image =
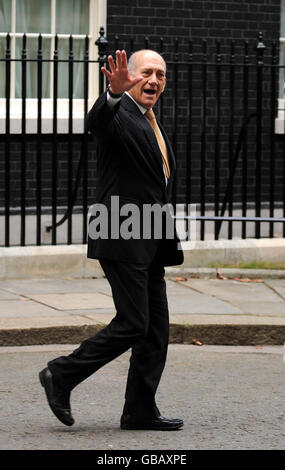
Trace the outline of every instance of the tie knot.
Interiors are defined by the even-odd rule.
[[[146,111],[145,116],[151,121],[156,120],[155,115],[152,109],[150,109]]]

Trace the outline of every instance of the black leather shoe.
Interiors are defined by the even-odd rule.
[[[70,401],[70,392],[62,390],[54,384],[52,378],[52,374],[48,367],[44,369],[39,373],[40,384],[44,387],[49,405],[51,409],[57,418],[65,425],[70,426],[74,424],[74,420],[71,414]]]
[[[121,429],[130,430],[154,430],[163,431],[178,430],[184,425],[183,420],[179,419],[168,419],[161,416],[152,419],[146,420],[140,420],[135,418],[130,415],[122,415],[121,420]]]

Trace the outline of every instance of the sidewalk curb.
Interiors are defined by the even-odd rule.
[[[203,344],[214,345],[233,345],[237,346],[262,345],[283,345],[285,341],[285,325],[251,325],[224,324],[182,325],[172,323],[170,326],[170,332],[169,343],[184,344],[192,344],[195,339],[199,341]],[[92,324],[48,327],[40,328],[32,328],[6,329],[0,330],[0,346],[22,346],[52,344],[77,344],[89,337],[96,335],[105,325],[101,324]]]
[[[285,279],[285,270],[277,269],[273,270],[265,269],[249,269],[227,268],[219,268],[215,268],[178,268],[166,268],[166,278],[181,277],[179,276],[193,278],[205,278],[214,279],[217,277],[217,273],[216,269],[218,269],[223,275],[229,279],[239,278],[258,279]]]
[[[40,279],[73,278],[82,278],[103,277],[103,272],[98,260],[87,258],[87,245],[83,244],[79,245],[31,246],[21,247],[17,246],[9,247],[0,247],[0,279],[4,280],[11,279],[31,279],[36,278]],[[274,263],[285,261],[285,238],[272,239],[214,240],[210,241],[182,242],[184,253],[184,264],[175,268],[179,272],[183,273],[184,269],[196,272],[205,269],[215,272],[215,268],[207,268],[207,266],[234,265],[240,262],[265,261]],[[272,275],[284,276],[284,270],[280,272]],[[171,272],[171,268],[166,270]]]

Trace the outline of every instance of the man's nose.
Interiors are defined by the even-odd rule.
[[[150,77],[149,79],[149,83],[153,85],[155,85],[159,82],[158,81],[155,71]]]

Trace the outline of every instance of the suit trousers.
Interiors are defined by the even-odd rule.
[[[164,275],[164,269],[156,256],[150,265],[134,264],[105,259],[99,259],[100,263],[112,290],[113,298],[116,309],[116,315],[109,324],[93,337],[87,339],[75,350],[68,356],[62,356],[51,361],[48,364],[56,383],[65,390],[70,390],[99,369],[132,347],[125,397],[125,403],[123,413],[135,415],[136,417],[153,418],[160,414],[155,402],[155,395],[165,364],[167,354],[169,335],[169,316]]]

